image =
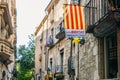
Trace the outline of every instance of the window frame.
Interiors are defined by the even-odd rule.
[[[99,56],[99,63],[98,66],[99,66],[99,75],[100,75],[100,79],[112,79],[108,77],[108,66],[109,65],[106,57],[107,57],[107,45],[106,45],[107,43],[106,43],[106,40],[108,36],[114,35],[113,34],[116,34],[116,41],[117,41],[117,34],[116,31],[114,31],[104,36],[104,37],[101,38],[98,40],[98,44],[99,44],[99,53],[98,53],[98,56]],[[119,59],[118,59],[118,56],[117,56],[117,68],[119,64],[118,62],[120,62],[118,61]],[[117,52],[117,55],[118,55],[118,52]],[[118,68],[118,71],[119,71],[119,68]],[[118,76],[116,77],[117,78]],[[118,48],[116,47],[116,48]],[[118,74],[118,72],[117,73]],[[103,43],[104,43],[104,44]],[[116,46],[117,46],[117,45]]]

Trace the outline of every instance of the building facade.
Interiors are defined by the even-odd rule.
[[[5,80],[9,80],[14,79],[15,73],[15,61],[16,45],[16,5],[15,0],[0,0],[0,79]]]
[[[85,10],[86,16],[85,14],[86,20],[86,31],[87,33],[86,38],[86,42],[84,46],[86,47],[85,45],[89,44],[90,46],[89,48],[87,53],[86,57],[88,56],[89,58],[90,54],[89,56],[88,54],[92,53],[91,56],[91,60],[89,59],[83,61],[87,61],[83,63],[86,65],[87,65],[88,60],[93,62],[92,63],[90,63],[94,65],[85,66],[87,71],[88,68],[89,73],[95,75],[89,80],[95,79],[93,80],[100,79],[108,79],[115,80],[119,79],[119,68],[120,70],[119,63],[119,30],[118,32],[119,28],[119,7],[120,3],[119,0],[111,1],[113,0],[98,0],[100,1],[94,0],[87,0],[86,2],[82,1],[84,2]],[[84,71],[88,73],[88,72],[83,69],[82,70]],[[83,75],[81,79],[84,79]],[[82,54],[84,53],[81,50]],[[93,38],[91,37],[89,36],[93,36]],[[89,41],[90,39],[92,41]],[[88,38],[89,40],[87,40]],[[86,49],[85,51],[87,51]],[[90,42],[87,42],[88,41]],[[96,76],[98,77],[95,77]]]
[[[33,76],[35,76],[35,80],[39,80],[41,78],[44,80],[44,73],[46,69],[46,46],[45,48],[46,40],[46,34],[47,26],[46,21],[47,17],[46,15],[36,30],[35,35],[36,39],[35,40],[35,46],[36,44],[35,49],[35,70],[34,71],[35,75]]]
[[[35,70],[39,75],[40,73],[40,78],[45,79],[45,75],[48,73],[53,79],[53,80],[57,79],[64,80],[111,80],[119,80],[120,78],[120,65],[119,61],[120,57],[119,58],[120,52],[120,29],[119,25],[120,21],[120,1],[118,0],[56,0],[51,0],[51,1],[48,5],[45,10],[47,13],[45,19],[41,22],[41,26],[37,28],[36,33],[36,35],[40,35],[36,38],[36,50],[35,54],[40,54],[40,57],[38,58],[39,62],[37,62],[35,59],[36,65]],[[79,4],[83,6],[84,6],[86,31],[85,42],[82,43],[84,44],[71,43],[72,41],[71,39],[67,39],[65,36],[64,24],[63,15],[64,12],[63,7],[64,4]],[[41,37],[42,34],[42,39]],[[35,79],[38,80],[40,79]]]

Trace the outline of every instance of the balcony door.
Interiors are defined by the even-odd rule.
[[[111,34],[106,37],[105,39],[106,51],[105,58],[106,62],[105,60],[106,68],[106,76],[108,79],[117,78],[118,68],[118,60],[117,56],[118,58],[117,53],[117,35],[115,32]]]

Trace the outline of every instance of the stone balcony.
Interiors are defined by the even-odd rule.
[[[1,39],[0,37],[0,61],[7,64],[9,64],[13,61],[10,59],[11,56],[14,52],[14,50],[11,44],[11,43],[4,39]]]

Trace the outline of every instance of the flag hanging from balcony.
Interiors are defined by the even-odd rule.
[[[83,12],[84,8],[82,6],[78,5],[69,4],[65,4],[64,7],[64,23],[65,29],[66,37],[71,38],[79,38],[83,37],[81,38],[85,37],[85,25],[84,14],[84,10]]]

